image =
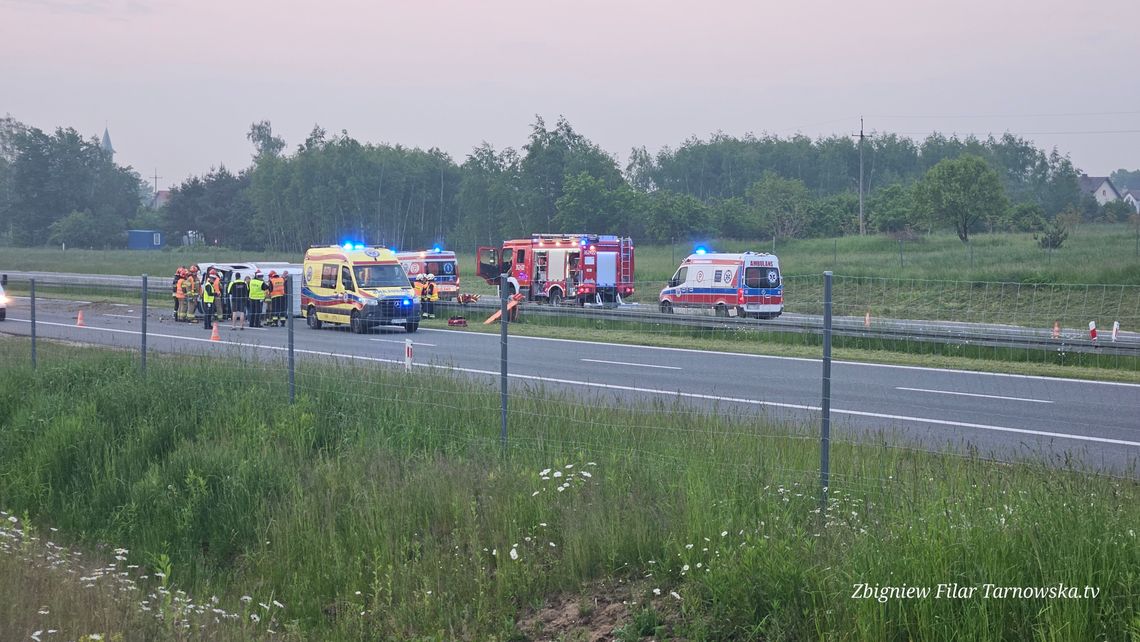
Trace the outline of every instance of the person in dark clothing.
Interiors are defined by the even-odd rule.
[[[245,312],[248,306],[249,290],[249,277],[247,276],[244,281],[240,279],[235,275],[228,287],[228,297],[232,314],[231,319],[231,329],[244,329],[245,325]]]

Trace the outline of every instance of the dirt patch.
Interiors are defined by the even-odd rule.
[[[637,599],[644,587],[635,587],[623,582],[598,582],[577,593],[561,594],[547,599],[545,605],[524,615],[518,623],[518,630],[532,642],[607,642],[619,639],[615,631],[634,622],[634,613],[648,606],[654,608],[661,616],[665,631],[670,628],[665,621],[674,616],[665,605]]]

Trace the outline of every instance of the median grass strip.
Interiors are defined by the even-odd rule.
[[[298,401],[289,406],[279,370],[251,361],[155,357],[142,381],[130,355],[44,343],[36,372],[28,368],[27,341],[5,338],[0,352],[0,507],[37,529],[58,528],[60,543],[95,548],[102,542],[129,549],[125,562],[152,569],[164,559],[171,589],[239,605],[244,595],[273,607],[280,626],[311,639],[569,639],[600,632],[627,640],[649,635],[697,640],[760,639],[1122,639],[1140,632],[1139,489],[1134,479],[1105,478],[1070,466],[995,463],[974,457],[922,453],[883,435],[832,447],[833,479],[828,508],[820,513],[817,490],[818,446],[811,426],[783,425],[723,408],[706,411],[664,402],[632,407],[605,394],[587,402],[532,386],[513,387],[509,440],[500,444],[498,389],[479,380],[331,363],[306,365],[298,374]],[[978,587],[973,598],[895,596],[890,587],[954,585]],[[1062,583],[1083,597],[982,597],[985,586],[1048,589]],[[550,605],[563,605],[571,617],[546,618]],[[856,597],[861,584],[874,589],[872,597]]]

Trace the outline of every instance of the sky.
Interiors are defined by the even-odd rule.
[[[931,132],[983,135],[1011,132],[1069,155],[1076,166],[1093,175],[1140,167],[1140,86],[1134,71],[1140,48],[1133,1],[1112,0],[1091,4],[1050,0],[861,0],[703,0],[324,0],[0,0],[0,113],[48,131],[62,125],[96,137],[108,127],[119,161],[165,189],[221,165],[237,171],[251,164],[250,123],[268,119],[293,151],[315,125],[367,142],[442,149],[459,162],[484,140],[498,149],[523,146],[537,115],[550,126],[561,116],[625,165],[631,147],[644,145],[652,152],[715,133],[825,136],[857,133],[861,116],[868,132],[896,132],[920,139]]]

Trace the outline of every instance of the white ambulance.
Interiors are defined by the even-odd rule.
[[[763,319],[777,318],[783,312],[783,290],[778,258],[773,254],[751,252],[737,253],[709,253],[698,251],[684,259],[669,283],[659,294],[659,308],[662,313],[671,313],[676,309],[693,309],[712,310],[716,316],[750,316]]]

